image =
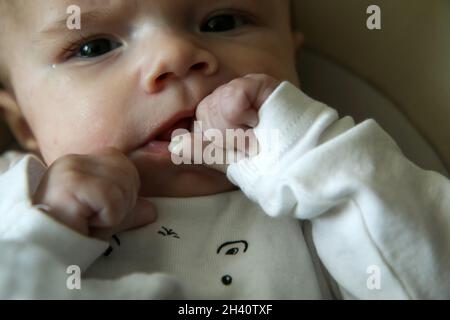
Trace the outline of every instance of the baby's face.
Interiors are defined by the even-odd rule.
[[[290,14],[288,1],[272,0],[100,0],[35,0],[23,4],[17,31],[8,35],[10,78],[17,102],[35,137],[44,161],[49,165],[61,156],[74,153],[86,154],[103,147],[112,146],[121,150],[135,162],[141,175],[143,196],[192,196],[219,192],[231,187],[222,174],[200,166],[174,166],[166,152],[138,150],[150,139],[165,140],[173,127],[188,127],[193,118],[197,104],[217,87],[238,77],[253,73],[262,73],[298,84],[294,55],[294,43],[289,21]],[[82,14],[80,30],[69,30],[66,25],[68,5],[79,5]]]

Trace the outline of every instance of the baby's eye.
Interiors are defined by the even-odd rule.
[[[207,20],[201,27],[201,32],[224,32],[232,30],[243,26],[248,24],[248,21],[244,18],[237,15],[227,14],[222,14],[213,17]]]
[[[86,42],[82,44],[78,48],[74,53],[76,57],[81,58],[93,58],[101,56],[122,46],[122,44],[118,42],[109,39],[103,38],[99,38]]]

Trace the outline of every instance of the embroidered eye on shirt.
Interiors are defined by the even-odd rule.
[[[226,242],[220,245],[218,248],[216,253],[219,255],[223,248],[224,249],[225,255],[232,256],[233,256],[237,255],[240,251],[241,248],[243,253],[247,252],[248,246],[248,242],[244,240],[239,240],[237,241],[232,241]],[[226,286],[227,286],[231,285],[233,280],[232,276],[228,275],[224,275],[223,277],[222,275],[221,282]]]

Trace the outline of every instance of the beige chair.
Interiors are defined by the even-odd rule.
[[[424,168],[446,173],[445,167],[450,169],[450,0],[375,0],[295,0],[297,26],[306,35],[306,49],[299,59],[299,69],[304,91],[336,108],[343,114],[349,114],[360,120],[370,117],[376,119],[392,136],[411,160]],[[377,4],[381,10],[381,30],[370,30],[366,27],[367,9],[372,4]]]

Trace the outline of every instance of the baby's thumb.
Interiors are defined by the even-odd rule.
[[[147,200],[142,198],[138,198],[135,208],[132,211],[125,219],[122,225],[122,230],[119,231],[124,231],[141,227],[152,223],[156,221],[157,217],[157,210],[155,205],[151,202]]]
[[[139,198],[134,209],[129,213],[118,227],[105,229],[101,228],[91,229],[91,236],[99,239],[108,240],[112,235],[120,233],[126,231],[138,228],[152,223],[156,221],[157,217],[157,211],[155,206],[150,202],[142,198]]]
[[[172,154],[172,159],[178,164],[202,164],[210,168],[226,174],[228,166],[226,153],[231,151],[224,150],[220,146],[215,146],[216,152],[208,152],[214,144],[209,141],[203,139],[202,134],[196,133],[187,133],[189,134],[180,135],[173,138],[169,146],[169,150]],[[221,156],[217,156],[220,148]]]
[[[172,160],[177,164],[202,164],[207,167],[221,172],[226,174],[230,164],[236,163],[248,157],[244,151],[245,147],[242,149],[227,148],[222,144],[217,143],[215,139],[208,140],[208,137],[200,135],[196,133],[187,133],[189,134],[180,135],[173,138],[169,146],[169,150],[172,155]],[[256,155],[258,146],[256,138],[253,139],[256,143],[256,148],[251,149],[252,155]],[[205,141],[201,138],[205,137]]]

